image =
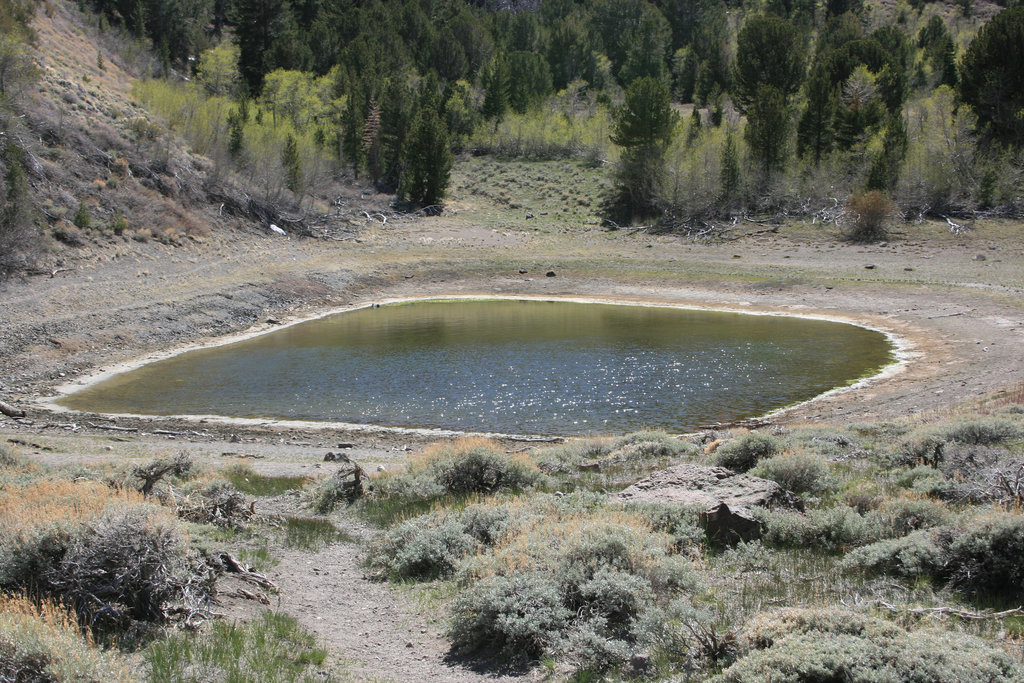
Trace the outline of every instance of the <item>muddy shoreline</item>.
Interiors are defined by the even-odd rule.
[[[770,416],[771,423],[846,422],[899,418],[940,411],[1024,382],[1024,362],[1018,349],[1024,341],[1024,240],[1001,241],[999,268],[967,281],[969,253],[981,245],[932,244],[860,247],[809,234],[752,239],[742,244],[695,244],[679,238],[659,238],[656,259],[649,250],[652,238],[633,239],[594,231],[568,235],[510,236],[457,223],[422,221],[405,224],[385,235],[368,235],[357,250],[313,241],[232,236],[214,252],[202,244],[177,249],[145,244],[132,253],[84,253],[75,270],[61,277],[10,282],[0,296],[0,398],[29,410],[27,419],[2,418],[0,431],[108,435],[121,432],[90,425],[139,430],[126,436],[178,431],[157,436],[201,443],[243,434],[326,445],[350,440],[375,452],[450,435],[385,430],[364,426],[288,424],[272,421],[120,417],[54,412],[42,407],[67,385],[196,346],[219,344],[334,312],[395,300],[472,296],[595,300],[834,319],[869,327],[898,340],[903,361],[896,370],[851,389],[833,392]],[[460,245],[439,251],[415,246],[438,232],[460,234]]]

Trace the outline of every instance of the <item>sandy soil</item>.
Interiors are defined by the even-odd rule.
[[[211,466],[243,462],[267,474],[328,475],[335,465],[323,462],[323,454],[347,442],[346,452],[369,468],[400,467],[408,452],[438,437],[380,430],[287,426],[270,422],[190,421],[53,413],[42,403],[64,385],[128,362],[233,335],[274,329],[267,319],[286,322],[352,306],[394,298],[467,294],[588,298],[834,317],[884,330],[898,340],[905,362],[893,373],[854,390],[835,393],[772,418],[776,422],[846,422],[936,413],[1005,390],[1020,391],[1024,377],[1024,234],[1017,225],[981,225],[965,236],[950,235],[943,224],[912,225],[890,243],[865,247],[843,243],[829,230],[799,224],[718,244],[698,244],[676,236],[652,237],[643,233],[480,228],[464,217],[389,222],[386,229],[369,222],[357,241],[343,243],[277,238],[251,233],[219,233],[209,241],[176,248],[153,243],[80,251],[71,271],[10,282],[0,292],[0,399],[27,409],[27,418],[0,418],[0,439],[52,463],[139,459],[185,451]],[[441,617],[429,601],[410,599],[409,590],[367,581],[359,563],[360,544],[336,544],[316,554],[281,549],[271,575],[281,588],[278,607],[296,615],[331,647],[336,667],[350,678],[396,680],[505,680],[500,675],[478,671],[448,657]],[[371,532],[343,513],[336,520],[362,540]],[[242,603],[225,606],[230,614],[243,617],[254,606]]]

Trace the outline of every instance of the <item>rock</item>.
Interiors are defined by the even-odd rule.
[[[546,277],[556,277],[556,275],[555,271],[549,271],[546,273]]]
[[[742,508],[732,509],[723,501],[699,514],[700,523],[704,526],[707,536],[710,540],[726,543],[755,540],[761,536],[762,523]]]
[[[651,503],[671,503],[709,510],[725,502],[731,511],[754,507],[804,509],[802,500],[775,482],[757,477],[736,473],[726,468],[685,463],[657,472],[625,489],[611,498],[620,502]]]
[[[522,268],[518,270],[519,274],[527,274],[528,272],[528,270],[526,269],[522,269]]]
[[[342,449],[351,449],[355,447],[355,444],[350,442],[343,442],[337,444],[337,448]]]
[[[975,261],[986,261],[987,259],[986,255],[982,254],[977,254],[974,258]]]
[[[229,440],[230,443],[239,443],[240,441],[239,436],[238,438],[237,434],[232,434]]]
[[[283,236],[287,234],[283,229],[272,223],[269,227],[272,232],[279,235]]]
[[[867,264],[866,266],[865,264],[865,269],[872,270],[876,268],[877,266],[874,264]]]
[[[326,453],[323,459],[324,462],[330,462],[335,460],[335,455],[333,452],[330,452]]]
[[[270,317],[266,319],[267,324],[276,325],[280,325],[281,321],[279,319],[272,317]]]

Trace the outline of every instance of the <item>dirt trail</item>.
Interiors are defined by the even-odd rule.
[[[475,671],[470,662],[451,657],[445,636],[443,611],[410,599],[403,589],[388,584],[367,580],[360,564],[361,545],[356,543],[336,543],[316,553],[283,550],[277,557],[281,560],[268,574],[280,588],[280,609],[295,616],[306,628],[320,636],[336,658],[344,662],[346,674],[359,680],[402,681],[503,682],[534,680],[532,675],[504,675],[481,669]],[[339,525],[363,543],[370,538],[374,532],[349,518]]]

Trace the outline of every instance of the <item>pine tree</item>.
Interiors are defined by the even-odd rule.
[[[303,174],[302,163],[298,148],[297,143],[293,135],[289,134],[286,139],[282,150],[281,161],[285,174],[285,184],[287,188],[297,195],[301,193],[303,185]]]
[[[485,118],[494,121],[496,128],[507,111],[509,106],[509,77],[505,60],[501,55],[497,55],[492,60],[484,72],[483,77],[484,100],[482,107],[482,112]]]
[[[10,141],[4,151],[4,160],[6,165],[5,182],[7,187],[6,202],[0,212],[0,280],[6,279],[21,269],[31,264],[38,249],[37,235],[33,225],[34,218],[28,182],[23,166],[23,149]]]
[[[448,130],[435,110],[428,108],[420,111],[416,116],[411,127],[404,151],[404,167],[401,180],[400,194],[405,200],[425,206],[434,206],[439,204],[445,195],[450,179],[450,173],[454,158],[449,147]]]
[[[624,104],[615,110],[612,141],[623,148],[617,172],[617,181],[620,208],[628,214],[628,218],[653,213],[664,172],[664,153],[672,137],[678,116],[671,108],[669,91],[664,82],[656,78],[644,77],[633,82],[627,90]]]
[[[367,169],[373,182],[377,183],[382,175],[381,114],[379,105],[376,100],[371,98],[368,112],[362,130],[362,147]]]
[[[783,93],[772,86],[763,86],[752,101],[748,111],[748,118],[745,134],[752,155],[761,167],[765,184],[769,182],[773,172],[782,168],[786,157],[790,127],[790,115]]]
[[[735,144],[734,136],[730,133],[726,138],[721,157],[720,180],[720,190],[719,203],[724,210],[729,211],[738,193],[740,182],[740,173],[739,160]]]

